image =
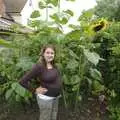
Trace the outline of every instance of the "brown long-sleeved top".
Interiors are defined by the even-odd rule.
[[[30,89],[32,88],[29,86],[29,82],[33,79],[37,79],[40,81],[40,85],[39,83],[38,87],[40,86],[48,89],[48,90],[45,94],[45,95],[55,97],[59,95],[60,93],[61,88],[61,84],[60,75],[58,69],[53,67],[52,69],[48,69],[44,66],[40,64],[35,64],[32,68],[32,70],[28,72],[20,79],[20,83],[21,85],[29,90],[31,90],[35,91],[35,88]]]

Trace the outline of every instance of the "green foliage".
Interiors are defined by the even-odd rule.
[[[32,20],[29,24],[38,31],[33,32],[35,33],[29,34],[12,34],[10,39],[12,43],[17,48],[13,49],[8,48],[6,49],[1,49],[0,54],[0,73],[3,78],[7,80],[1,84],[1,87],[6,86],[6,83],[9,83],[1,93],[2,94],[6,96],[6,99],[13,98],[17,101],[21,101],[24,99],[26,100],[32,96],[23,88],[18,84],[18,80],[25,74],[25,72],[30,70],[33,64],[37,63],[39,61],[39,57],[40,51],[43,46],[47,44],[51,44],[55,45],[57,49],[56,58],[56,64],[59,68],[61,72],[63,83],[63,89],[62,93],[64,102],[66,107],[70,106],[71,105],[75,108],[77,107],[78,103],[82,100],[83,96],[83,95],[92,94],[92,90],[95,89],[95,84],[97,80],[97,84],[101,85],[101,76],[100,72],[96,69],[97,65],[101,59],[99,55],[94,51],[96,46],[92,42],[94,36],[93,34],[89,34],[89,30],[87,29],[90,24],[88,24],[92,21],[84,21],[84,25],[78,26],[70,32],[68,34],[64,34],[62,31],[62,25],[68,23],[70,17],[73,16],[73,12],[70,10],[66,10],[66,11],[54,13],[51,17],[54,21],[54,22],[39,20],[32,19]],[[50,4],[52,4],[56,6],[58,1],[56,0],[55,1],[55,2],[51,0],[51,1],[44,2],[42,3],[38,3],[42,6]],[[32,13],[32,18],[35,18],[39,16],[39,15],[38,11],[35,11],[33,15]],[[83,23],[83,18],[81,18],[80,22]],[[89,17],[87,13],[84,17]],[[13,30],[18,31],[18,28]],[[86,89],[87,93],[84,92]]]
[[[99,81],[101,81],[102,77],[101,73],[96,69],[90,69],[91,76],[95,79]]]
[[[63,13],[59,14],[60,13],[56,13],[50,16],[56,23],[64,24],[63,25],[67,23],[69,19],[69,15],[68,17],[67,15]],[[69,14],[69,13],[68,12],[68,14]]]
[[[36,10],[33,12],[32,11],[31,18],[41,17],[40,16],[40,12]]]
[[[100,67],[102,74],[104,82],[104,84],[110,89],[114,89],[119,95],[119,83],[120,85],[119,80],[120,82],[119,74],[120,72],[119,68],[120,62],[119,49],[118,51],[119,47],[119,42],[120,42],[119,38],[120,34],[119,33],[120,29],[119,28],[120,24],[118,23],[112,23],[107,30],[98,34],[97,35],[94,41],[97,43],[100,43],[100,48],[98,50],[101,57],[104,58],[104,61],[100,63]]]
[[[66,13],[72,16],[74,15],[72,11],[68,9],[69,10],[64,11],[64,13]]]
[[[110,106],[109,109],[110,113],[111,111],[110,119],[113,120],[120,120],[120,109],[117,105],[116,107]]]
[[[39,8],[42,9],[46,8],[46,6],[44,2],[40,1],[39,4]]]
[[[110,113],[110,119],[113,120],[119,120],[120,118],[119,108],[120,94],[119,89],[120,91],[120,68],[120,56],[119,52],[120,36],[119,32],[120,30],[120,23],[118,22],[114,22],[109,25],[109,27],[105,31],[101,32],[98,33],[95,38],[94,41],[96,44],[99,44],[97,51],[98,51],[100,55],[104,60],[105,61],[100,62],[99,65],[99,69],[102,75],[103,83],[107,89],[108,98],[108,110]]]
[[[5,95],[6,100],[8,100],[11,96],[13,92],[13,90],[12,89],[8,89]]]
[[[32,61],[30,57],[23,57],[22,58],[21,57],[16,65],[16,66],[18,69],[22,69],[24,71],[30,70],[28,69],[31,68],[34,63]],[[26,63],[27,63],[27,64],[26,65]]]
[[[119,15],[120,7],[120,1],[118,0],[105,0],[107,1],[101,0],[97,0],[96,3],[97,1],[97,6],[95,8],[95,14],[99,17],[101,18],[102,17],[108,18],[108,20],[114,20],[119,21],[120,19],[120,13]]]
[[[0,40],[0,46],[12,48],[13,47],[11,43],[5,40],[1,39]]]
[[[95,65],[97,65],[100,59],[100,57],[97,53],[88,51],[89,50],[84,50],[84,53],[88,60]]]
[[[117,46],[112,47],[112,51],[113,55],[117,56],[118,58],[120,55],[120,43],[118,44],[115,45]]]
[[[97,95],[96,96],[101,92],[105,91],[105,89],[104,85],[100,84],[100,82],[96,81],[94,81],[93,84],[93,92],[92,90],[93,95]]]
[[[32,95],[32,94],[24,88],[18,83],[17,82],[13,82],[10,87],[10,88],[6,90],[5,97],[6,100],[12,100],[12,101],[16,100],[17,102],[21,102],[22,100],[26,100],[27,103],[30,97],[31,99]]]
[[[49,4],[53,4],[55,6],[59,5],[58,4],[59,0],[46,0],[46,3]]]
[[[119,120],[120,118],[120,102],[119,104],[120,97],[116,94],[114,90],[110,90],[112,91],[109,91],[109,101],[108,108],[110,115],[109,114],[110,120]]]
[[[57,28],[46,26],[48,27],[41,28],[41,30],[31,35],[31,34],[27,36],[19,35],[12,36],[12,44],[18,47],[14,49],[2,49],[0,53],[1,56],[0,61],[1,65],[0,72],[3,77],[8,81],[12,81],[9,85],[5,90],[6,99],[12,98],[9,96],[13,96],[17,102],[18,101],[24,99],[26,99],[30,97],[29,95],[26,95],[26,91],[17,84],[16,83],[26,71],[30,70],[33,64],[34,64],[38,61],[40,56],[39,55],[41,47],[46,44],[53,44],[55,45],[57,49],[56,58],[57,65],[59,66],[62,76],[64,76],[63,79],[64,87],[63,91],[64,95],[64,102],[65,100],[67,106],[71,105],[70,104],[74,105],[72,101],[76,101],[76,106],[81,97],[82,90],[80,92],[81,82],[87,79],[84,78],[88,77],[91,81],[92,84],[93,79],[97,80],[98,79],[98,75],[93,75],[94,73],[91,74],[95,77],[91,79],[90,75],[89,77],[91,67],[93,69],[100,59],[99,55],[95,54],[95,52],[89,52],[93,49],[92,46],[93,46],[91,42],[88,43],[90,44],[86,44],[86,38],[85,36],[81,34],[82,39],[81,40],[74,38],[68,38],[69,34],[66,35],[55,30],[59,28]],[[92,60],[88,57],[93,56]],[[91,61],[95,58],[95,62]],[[87,51],[87,54],[85,54],[85,51]],[[5,82],[3,85],[7,84]],[[72,95],[76,97],[73,98]]]
[[[46,9],[46,21],[33,19],[41,16],[40,15],[39,11],[35,11],[31,14],[32,19],[29,24],[32,27],[37,31],[31,34],[22,34],[20,26],[12,26],[13,31],[17,34],[12,34],[7,32],[6,35],[10,35],[10,39],[12,46],[16,47],[13,49],[7,45],[9,43],[4,43],[1,39],[0,44],[8,47],[9,48],[0,48],[0,96],[5,96],[6,100],[8,100],[20,102],[25,100],[28,101],[32,97],[31,93],[18,84],[19,79],[25,74],[25,72],[30,70],[33,64],[38,63],[40,51],[43,46],[47,44],[54,44],[57,49],[56,58],[55,60],[57,65],[61,72],[63,84],[62,94],[62,98],[66,107],[72,106],[74,108],[88,95],[98,95],[103,92],[107,91],[108,96],[107,100],[109,101],[108,109],[110,113],[111,120],[120,120],[120,111],[119,107],[120,95],[120,36],[120,22],[108,22],[110,26],[105,26],[104,30],[97,30],[95,25],[100,24],[103,17],[108,18],[108,20],[114,20],[118,21],[120,17],[119,14],[120,3],[119,0],[101,0],[97,1],[97,6],[93,9],[88,10],[82,12],[82,14],[78,19],[80,25],[68,24],[68,26],[72,28],[72,31],[66,34],[63,33],[63,25],[69,23],[69,19],[75,15],[71,10],[66,10],[60,11],[60,0],[41,0],[39,3],[39,9]],[[58,11],[49,16],[48,15],[48,8],[54,8],[57,7]],[[47,17],[50,17],[52,18],[52,22],[48,21]],[[69,1],[76,1],[74,0],[66,0]],[[102,18],[96,19],[101,16]]]
[[[90,9],[86,11],[82,11],[82,15],[78,18],[78,21],[84,21],[89,22],[93,19],[94,13],[94,9]]]

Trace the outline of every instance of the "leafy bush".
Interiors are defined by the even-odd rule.
[[[62,30],[62,25],[67,23],[68,19],[69,21],[70,16],[73,16],[72,11],[68,10],[60,13],[59,8],[59,4],[58,7],[58,13],[55,14],[51,17],[54,22],[45,21],[33,19],[30,21],[30,25],[36,30],[34,33],[30,34],[21,34],[11,35],[10,38],[13,46],[17,47],[13,49],[9,48],[2,48],[0,52],[0,73],[2,77],[3,77],[5,81],[1,84],[0,88],[5,89],[0,91],[1,95],[5,95],[7,99],[12,98],[11,96],[13,95],[17,102],[18,101],[22,99],[20,98],[27,99],[32,96],[25,90],[19,86],[18,81],[25,72],[31,69],[32,65],[38,62],[39,58],[40,50],[44,45],[49,44],[53,44],[55,45],[57,50],[56,57],[56,63],[59,68],[61,72],[63,83],[63,99],[66,106],[73,105],[75,108],[82,99],[82,97],[90,94],[95,90],[94,94],[95,93],[97,93],[104,90],[104,89],[101,85],[102,81],[101,80],[101,76],[100,72],[96,69],[98,63],[101,59],[99,55],[93,50],[96,46],[96,45],[92,43],[93,37],[94,39],[94,34],[92,34],[92,30],[89,34],[89,22],[91,23],[91,21],[86,21],[84,23],[86,22],[86,24],[73,28],[73,30],[67,34],[64,34]],[[32,17],[38,17],[38,10],[35,16],[35,11],[33,14],[32,12]],[[81,18],[79,22],[83,23],[84,18]],[[97,85],[101,86],[101,89],[98,90]],[[90,17],[86,15],[88,14],[84,15],[83,17]],[[49,2],[47,4],[49,7]],[[62,14],[62,18],[61,20],[61,16]]]
[[[120,62],[119,49],[118,51],[119,47],[120,40],[119,38],[120,34],[119,33],[120,29],[119,28],[120,24],[118,23],[112,23],[108,28],[106,31],[98,33],[95,38],[94,42],[99,43],[100,43],[99,47],[98,48],[99,53],[102,58],[106,60],[104,61],[103,61],[99,64],[103,78],[105,86],[110,89],[114,89],[117,94],[119,94],[119,88],[120,90],[119,85],[120,85],[119,80],[120,82],[119,73],[120,69],[118,68],[120,68],[119,64],[120,66]]]

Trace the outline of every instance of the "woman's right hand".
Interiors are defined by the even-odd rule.
[[[38,89],[37,87],[35,92],[38,94],[45,94],[48,90],[47,89],[42,87],[38,87]]]

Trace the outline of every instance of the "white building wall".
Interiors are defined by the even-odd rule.
[[[28,0],[23,9],[21,12],[21,22],[23,25],[27,25],[28,21],[28,19],[29,19],[31,14],[34,10],[38,9],[38,0]]]

